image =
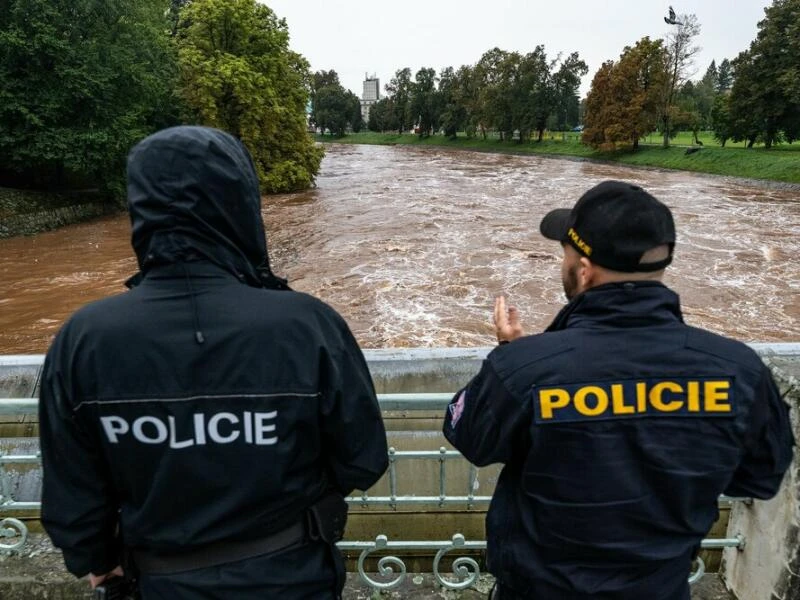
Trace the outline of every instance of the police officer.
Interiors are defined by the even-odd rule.
[[[367,365],[345,321],[331,307],[308,295],[291,291],[269,268],[256,171],[245,147],[230,134],[203,127],[177,127],[153,134],[133,148],[128,160],[128,193],[133,245],[141,272],[126,293],[87,305],[67,320],[46,355],[40,394],[40,420],[43,469],[42,522],[55,544],[62,549],[67,568],[77,576],[91,575],[92,585],[110,582],[110,575],[137,570],[142,599],[191,599],[336,598],[343,588],[344,566],[334,542],[341,537],[347,510],[342,496],[372,486],[388,466],[385,432]],[[130,568],[122,556],[132,556]]]
[[[717,517],[717,498],[720,493],[766,499],[775,494],[792,457],[792,437],[787,410],[768,369],[745,344],[684,324],[677,295],[659,281],[673,254],[675,234],[671,210],[640,187],[608,180],[587,191],[571,209],[552,210],[540,223],[541,234],[563,244],[562,279],[568,302],[544,333],[524,337],[518,312],[498,297],[494,315],[499,346],[489,354],[477,376],[454,397],[445,415],[444,434],[474,465],[504,464],[486,520],[488,569],[498,578],[494,598],[552,600],[689,600],[688,575],[701,541]]]

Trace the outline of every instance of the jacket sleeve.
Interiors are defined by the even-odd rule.
[[[388,454],[386,434],[373,383],[364,356],[346,324],[340,319],[338,340],[328,348],[323,358],[325,362],[324,369],[327,373],[327,384],[324,392],[322,422],[322,444],[336,488],[344,495],[349,495],[355,489],[366,490],[377,482],[388,466]]]
[[[507,463],[525,447],[532,415],[529,404],[510,393],[492,365],[491,355],[484,361],[480,372],[453,399],[446,409],[443,428],[444,435],[469,461],[477,466],[484,466],[495,463]]]
[[[98,442],[82,424],[73,410],[73,399],[69,397],[69,386],[65,384],[58,356],[61,341],[57,338],[46,357],[40,389],[39,410],[40,443],[43,471],[42,504],[41,521],[53,543],[62,550],[67,569],[79,578],[89,573],[104,574],[120,564],[120,546],[116,535],[118,512],[109,473]]]
[[[745,443],[745,454],[725,492],[725,495],[769,499],[777,493],[784,475],[792,460],[794,441],[789,414],[789,406],[781,397],[769,370],[764,367],[758,395],[754,402],[750,417],[751,428]]]

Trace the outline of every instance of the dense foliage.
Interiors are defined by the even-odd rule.
[[[667,93],[670,75],[666,68],[668,53],[660,40],[652,41],[647,36],[633,46],[625,48],[618,62],[607,61],[595,75],[587,100],[582,140],[595,148],[614,149],[620,145],[638,147],[639,139],[656,128],[660,121],[663,99]]]
[[[293,190],[309,186],[318,170],[322,153],[307,133],[305,110],[311,83],[307,62],[289,49],[287,26],[266,7],[251,0],[1,0],[0,11],[0,186],[39,188],[98,188],[119,199],[124,198],[124,167],[128,150],[139,140],[158,129],[183,122],[221,127],[241,138],[251,150],[265,191]]]
[[[348,130],[358,133],[362,128],[363,124],[360,101],[356,95],[342,86],[339,80],[338,75],[334,70],[328,71],[322,71],[315,73],[313,77],[311,98],[312,104],[311,120],[323,133],[328,132],[336,136],[344,136]]]
[[[128,150],[134,143],[153,130],[176,122],[177,104],[174,93],[175,59],[167,38],[164,4],[161,0],[6,0],[0,4],[0,134],[0,185],[43,188],[98,187],[119,196],[123,189],[124,163]]]
[[[647,92],[641,69],[624,67],[641,42],[633,49],[627,48],[618,62],[606,62],[596,74],[587,101],[584,141],[597,148],[626,146],[636,148],[640,137],[657,128],[663,133],[665,147],[678,130],[691,131],[693,142],[702,145],[698,138],[698,131],[712,129],[716,139],[724,146],[728,140],[747,142],[748,148],[761,141],[768,149],[778,142],[800,140],[800,0],[774,0],[773,5],[765,9],[765,19],[758,24],[759,32],[749,48],[733,60],[712,61],[702,78],[694,81],[689,79],[693,66],[693,57],[698,49],[693,42],[701,30],[693,15],[680,15],[676,27],[664,40],[656,40],[663,48],[663,67],[659,71],[657,61],[648,72],[660,82],[655,87],[651,84]],[[660,90],[661,102],[654,105],[656,87]]]
[[[0,0],[0,185],[39,188],[96,188],[123,198],[124,160],[132,144],[159,128],[183,122],[221,127],[242,139],[251,151],[265,192],[296,190],[313,184],[323,153],[308,134],[309,124],[338,136],[363,128],[358,97],[341,85],[335,70],[310,73],[308,63],[290,48],[287,24],[257,0]],[[550,58],[540,44],[527,53],[492,48],[473,64],[444,68],[398,69],[386,86],[386,96],[371,106],[367,126],[374,131],[416,131],[422,139],[439,132],[453,139],[459,131],[471,138],[497,132],[502,139],[524,142],[532,138],[542,141],[545,129],[566,130],[584,124],[583,140],[595,148],[637,148],[640,138],[659,129],[666,145],[678,130],[690,131],[695,145],[700,131],[712,129],[718,142],[763,143],[766,147],[800,138],[800,0],[773,0],[749,48],[733,60],[712,61],[701,78],[692,80],[700,28],[694,15],[680,15],[662,40],[642,39],[596,71],[589,96],[580,102],[577,89],[588,68],[576,53]]]
[[[498,48],[487,51],[475,65],[465,65],[456,70],[447,66],[438,76],[433,68],[421,68],[412,79],[410,69],[406,68],[397,71],[386,87],[387,96],[371,108],[368,126],[373,131],[395,130],[402,132],[412,128],[424,138],[439,130],[453,138],[457,131],[464,131],[471,137],[479,132],[485,137],[489,130],[497,131],[506,139],[528,140],[535,131],[539,141],[548,126],[566,128],[576,126],[580,120],[578,90],[580,79],[588,70],[576,52],[564,59],[548,60],[543,46],[537,46],[532,53],[506,52]]]
[[[767,148],[782,140],[791,142],[800,138],[800,0],[775,0],[772,6],[765,9],[766,17],[758,24],[759,30],[749,49],[741,53],[733,62],[735,78],[728,101],[728,122],[724,123],[734,141],[746,140],[750,147],[757,141],[762,141]]]
[[[190,110],[193,121],[223,129],[240,138],[251,152],[264,192],[278,192],[302,189],[311,185],[319,167],[323,151],[313,141],[307,130],[305,109],[308,101],[311,81],[308,65],[303,57],[289,49],[289,34],[285,21],[277,17],[268,7],[253,0],[194,0],[182,9],[177,32],[177,41],[180,71],[180,93]]]

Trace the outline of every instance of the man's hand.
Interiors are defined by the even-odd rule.
[[[495,299],[494,314],[494,322],[496,335],[498,342],[510,342],[524,335],[520,322],[518,310],[513,306],[506,307],[506,300],[504,296],[500,296]]]
[[[121,566],[118,566],[109,572],[101,575],[96,575],[92,573],[89,574],[89,581],[92,589],[95,589],[98,585],[102,584],[105,580],[113,576],[123,576],[123,571]]]

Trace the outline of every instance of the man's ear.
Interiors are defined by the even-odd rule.
[[[579,262],[578,277],[579,283],[582,289],[588,289],[593,284],[597,274],[597,270],[591,261],[585,257],[580,257]]]

